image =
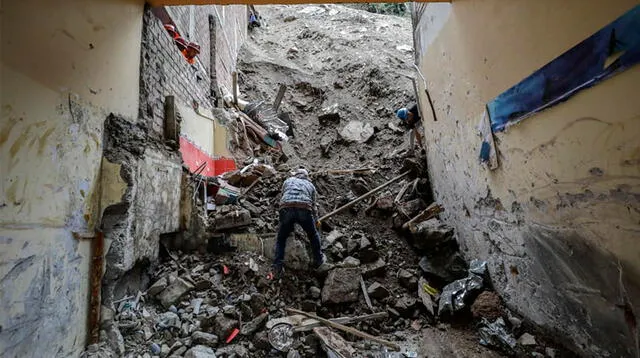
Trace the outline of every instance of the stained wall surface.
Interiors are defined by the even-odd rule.
[[[101,169],[103,121],[111,111],[135,120],[138,110],[139,57],[143,2],[135,0],[105,1],[60,1],[27,0],[2,2],[2,37],[0,147],[0,324],[0,357],[76,357],[84,347],[87,327],[89,253],[90,241],[73,237],[92,235],[100,217],[99,203],[102,196],[99,183]]]
[[[419,69],[427,81],[418,80],[429,168],[435,197],[446,209],[443,218],[457,229],[459,240],[468,257],[488,260],[493,283],[511,308],[550,331],[581,354],[596,356],[629,356],[632,351],[632,339],[621,309],[615,306],[621,301],[619,287],[624,286],[639,312],[640,236],[640,113],[640,66],[636,66],[516,125],[495,135],[500,167],[492,172],[478,162],[481,140],[478,129],[486,103],[635,6],[637,1],[510,1],[488,0],[484,1],[455,1],[450,4],[423,4],[415,8],[414,36]],[[433,120],[424,90],[426,85],[433,99],[437,120]],[[624,275],[620,285],[618,261]]]

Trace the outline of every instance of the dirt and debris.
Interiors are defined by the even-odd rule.
[[[288,87],[278,111],[268,106],[261,111],[269,116],[257,116],[259,105],[244,107],[246,113],[230,109],[233,140],[240,169],[215,178],[194,178],[194,218],[200,221],[199,247],[181,245],[179,239],[162,242],[160,264],[156,266],[148,289],[111,307],[103,307],[102,343],[88,347],[86,357],[348,357],[419,357],[444,356],[491,357],[500,355],[482,344],[505,353],[558,351],[540,339],[521,335],[520,344],[512,337],[522,329],[513,325],[512,316],[491,290],[483,261],[467,262],[459,253],[454,229],[436,219],[442,208],[434,203],[425,170],[425,156],[410,157],[405,133],[398,129],[393,110],[412,101],[412,53],[396,49],[411,45],[410,21],[406,18],[374,14],[337,5],[260,7],[260,15],[269,25],[254,29],[239,59],[241,95],[255,103],[272,103],[280,83]],[[310,271],[310,249],[304,232],[298,227],[288,240],[284,276],[279,282],[268,278],[278,223],[277,209],[282,184],[291,171],[301,165],[308,169],[319,194],[319,216],[335,210],[408,170],[411,174],[322,222],[322,249],[336,267],[324,274]],[[345,324],[349,334],[326,326]],[[439,314],[448,306],[447,317]]]

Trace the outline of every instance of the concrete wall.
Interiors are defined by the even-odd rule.
[[[143,6],[141,1],[63,1],[27,0],[2,2],[2,104],[0,126],[0,275],[0,357],[75,357],[85,346],[89,284],[90,240],[75,239],[72,233],[92,235],[100,219],[100,184],[103,122],[111,111],[133,119],[137,116],[140,39]]]
[[[438,121],[433,122],[421,79],[419,88],[431,178],[436,200],[445,206],[444,220],[456,227],[461,244],[469,256],[488,260],[494,285],[510,306],[544,328],[557,332],[558,339],[584,355],[597,356],[631,356],[633,341],[621,309],[615,306],[621,302],[617,262],[621,263],[625,287],[639,313],[640,235],[640,148],[637,136],[640,131],[640,103],[635,99],[640,91],[640,66],[636,66],[617,76],[580,93],[566,102],[544,111],[495,136],[501,166],[495,171],[486,170],[477,162],[481,140],[476,130],[487,102],[636,5],[634,0],[605,1],[511,1],[488,0],[484,1],[456,1],[451,4],[431,4],[416,7],[416,11],[424,11],[416,23],[414,35],[419,65],[433,100]]]

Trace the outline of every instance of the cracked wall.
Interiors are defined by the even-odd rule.
[[[0,136],[0,300],[0,357],[62,357],[77,356],[86,343],[89,283],[90,239],[100,219],[100,183],[103,121],[111,111],[133,119],[137,117],[140,40],[143,4],[139,1],[60,1],[27,0],[2,3],[2,72]]]
[[[477,131],[486,103],[504,91],[636,5],[635,1],[565,1],[507,2],[493,0],[481,2],[454,2],[450,4],[423,4],[416,7],[415,40],[419,66],[433,100],[438,121],[432,121],[422,79],[418,80],[430,174],[436,200],[445,206],[444,220],[456,227],[461,245],[469,258],[477,257],[488,260],[494,285],[510,307],[554,334],[561,343],[586,356],[630,356],[633,351],[633,339],[620,308],[618,260],[623,268],[625,285],[638,313],[640,306],[640,250],[636,242],[640,234],[640,161],[637,135],[640,131],[640,107],[632,95],[640,90],[640,67],[636,66],[494,136],[499,154],[500,167],[494,171],[483,168],[478,161],[481,139]]]

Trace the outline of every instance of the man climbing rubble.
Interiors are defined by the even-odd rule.
[[[320,237],[317,227],[319,225],[317,211],[317,205],[316,201],[317,193],[315,186],[310,182],[308,170],[303,169],[297,169],[292,172],[292,176],[285,180],[283,187],[279,213],[279,227],[275,249],[275,257],[271,274],[272,278],[277,280],[281,278],[283,271],[283,266],[287,239],[293,230],[296,223],[300,225],[306,233],[311,245],[315,269],[319,272],[325,272],[331,269],[332,265],[326,262],[326,258],[322,252],[321,248]]]
[[[422,120],[416,103],[415,103],[407,109],[406,107],[399,109],[396,113],[397,117],[402,121],[402,125],[409,130],[414,132],[410,134],[409,151],[413,153],[414,147],[414,136],[417,141],[420,148],[423,149],[422,137],[420,133]]]

